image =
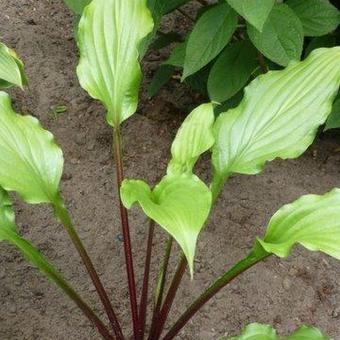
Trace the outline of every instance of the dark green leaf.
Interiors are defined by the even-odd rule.
[[[337,8],[332,5],[328,0],[289,0],[285,3],[292,8],[301,21],[303,26],[305,36],[321,36],[331,32],[336,29],[340,22],[340,14]]]
[[[145,54],[149,46],[153,41],[160,26],[162,17],[166,14],[172,11],[178,7],[189,1],[187,0],[148,0],[147,4],[152,14],[154,22],[154,27],[152,32],[148,36],[144,38],[140,45],[139,50],[140,55],[142,58]]]
[[[326,36],[317,37],[313,38],[309,44],[308,45],[305,51],[305,56],[307,56],[311,53],[310,52],[318,48],[325,47],[332,47],[337,45],[336,43],[336,39],[334,36],[330,35],[324,35]]]
[[[221,103],[227,100],[237,93],[248,81],[252,73],[258,66],[257,55],[257,51],[249,41],[240,41],[226,48],[220,55],[211,70],[208,81],[208,90],[210,98],[213,101]]]
[[[184,65],[183,78],[184,79],[201,69],[217,56],[223,49],[227,45],[236,29],[237,23],[237,13],[226,3],[222,3],[213,7],[204,13],[198,20],[189,36],[186,52]]]
[[[228,100],[222,103],[220,104],[222,105],[216,105],[214,109],[214,112],[216,116],[217,116],[222,113],[228,111],[228,110],[236,107],[239,105],[243,98],[243,89],[242,89],[231,98]]]
[[[64,0],[68,7],[76,13],[76,14],[81,15],[84,9],[91,1],[92,0]]]
[[[148,95],[151,97],[155,96],[159,91],[161,87],[165,85],[171,78],[175,71],[175,67],[171,65],[168,65],[164,64],[166,65],[161,65],[156,72],[153,78],[151,83],[148,88]]]
[[[302,23],[290,7],[284,4],[277,4],[271,12],[263,28],[262,32],[259,31],[251,25],[248,24],[248,34],[251,40],[258,50],[262,52],[267,58],[280,65],[287,66],[291,60],[300,60],[302,52],[304,37]]]
[[[181,35],[175,32],[171,32],[169,33],[158,33],[158,36],[154,41],[151,46],[151,48],[156,49],[158,50],[163,48],[166,47],[172,43],[176,42],[180,42],[183,40],[182,39]]]
[[[167,14],[172,11],[188,2],[190,0],[148,0],[148,6],[152,13],[153,13],[154,19],[156,19],[156,23],[163,15]]]
[[[207,84],[210,71],[211,71],[212,63],[209,63],[209,64],[205,66],[197,72],[196,73],[191,75],[184,80],[184,83],[191,87],[193,90],[198,92],[207,97],[208,95],[207,88]]]
[[[261,31],[275,3],[275,0],[227,0],[230,6],[231,6],[243,17],[252,25],[258,30]]]
[[[186,54],[187,42],[181,42],[183,43],[178,43],[174,49],[173,49],[169,58],[169,59],[164,62],[164,64],[171,65],[173,66],[182,68],[184,64],[185,56]]]
[[[326,123],[325,130],[325,131],[336,128],[340,128],[340,98],[339,98],[334,102],[333,106],[332,111]]]

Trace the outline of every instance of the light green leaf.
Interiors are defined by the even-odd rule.
[[[241,16],[258,30],[261,31],[275,3],[275,0],[227,0],[230,6],[232,6]]]
[[[65,294],[69,296],[76,304],[80,299],[80,298],[71,286],[67,283],[63,277],[55,267],[42,255],[38,249],[19,235],[16,229],[14,212],[9,198],[7,192],[0,187],[0,242],[4,241],[5,242],[16,247],[20,251],[27,261],[34,265],[43,274],[63,290]]]
[[[14,50],[9,49],[7,46],[0,42],[0,88],[7,88],[13,86],[18,86],[23,89],[24,86],[27,85],[27,79],[26,75],[24,71],[24,66],[21,60],[19,59]]]
[[[221,3],[207,10],[199,19],[195,25],[189,37],[186,51],[183,75],[183,80],[201,69],[217,56],[220,53],[230,40],[237,27],[237,13],[226,3]]]
[[[172,157],[168,169],[168,173],[177,174],[188,173],[190,174],[199,156],[212,147],[215,141],[213,133],[213,124],[215,119],[212,103],[202,104],[190,113],[184,121],[180,128],[172,145],[171,151]]]
[[[64,0],[66,4],[70,9],[76,13],[76,14],[81,15],[84,9],[91,1],[92,0]]]
[[[146,0],[94,0],[85,9],[79,24],[78,36],[80,53],[80,61],[77,72],[81,85],[93,98],[98,99],[104,104],[107,110],[107,120],[110,125],[117,126],[132,115],[137,109],[139,87],[142,76],[138,59],[138,48],[143,38],[147,36],[153,29],[153,22],[151,14],[146,5]]]
[[[330,338],[326,336],[323,335],[320,330],[314,327],[312,327],[302,326],[300,329],[295,332],[290,336],[287,337],[286,340],[330,340]]]
[[[0,187],[0,241],[4,241],[4,236],[2,236],[1,231],[2,230],[9,230],[14,232],[16,231],[15,218],[15,217],[11,202],[8,195],[6,191]]]
[[[0,185],[8,191],[17,191],[26,202],[31,203],[54,202],[58,195],[58,189],[63,167],[63,157],[62,152],[55,142],[52,134],[42,128],[37,119],[31,116],[23,116],[16,113],[12,110],[10,97],[5,92],[0,92]]]
[[[262,246],[268,253],[272,253],[280,257],[287,257],[294,245],[298,243],[312,251],[321,251],[331,256],[340,260],[340,189],[335,189],[330,192],[322,196],[316,195],[309,195],[303,196],[294,202],[284,206],[273,216],[269,223],[264,239],[259,241]]]
[[[242,40],[226,48],[220,55],[211,70],[208,81],[208,91],[211,100],[216,102],[221,103],[229,99],[237,93],[247,82],[254,71],[258,66],[257,51],[249,41]]]
[[[241,332],[240,336],[228,338],[226,337],[221,338],[220,340],[279,340],[279,339],[275,330],[269,325],[265,325],[257,323],[253,323],[245,327],[245,329]]]
[[[166,176],[162,180],[152,191],[149,186],[145,182],[138,180],[125,180],[122,185],[121,190],[121,194],[124,206],[130,209],[133,204],[137,202],[140,204],[145,214],[160,225],[164,229],[176,240],[181,247],[187,259],[190,269],[192,275],[193,269],[195,252],[198,236],[209,214],[211,205],[211,192],[207,187],[199,178],[194,175],[185,175],[179,176]]]
[[[248,24],[248,33],[249,37],[257,49],[263,53],[267,58],[276,63],[283,66],[287,66],[291,60],[300,60],[302,52],[304,37],[302,23],[290,7],[284,4],[275,5],[263,27],[262,33],[254,27]]]
[[[329,340],[329,337],[323,336],[321,332],[317,329],[313,327],[302,326],[300,329],[295,332],[290,336],[281,338],[277,334],[273,327],[269,325],[265,325],[257,323],[253,323],[249,325],[242,331],[240,336],[233,337],[229,338],[225,337],[219,339],[222,340],[281,340]]]
[[[266,162],[278,158],[286,159],[299,157],[314,140],[318,127],[324,123],[331,111],[333,100],[339,88],[340,76],[340,47],[314,50],[305,61],[292,63],[284,70],[270,72],[257,78],[246,88],[244,98],[238,107],[221,114],[216,121],[214,129],[216,138],[212,159],[215,171],[214,183],[218,188],[231,173],[254,174],[260,173]]]
[[[339,98],[334,102],[333,106],[332,111],[327,120],[326,125],[324,130],[326,131],[331,129],[340,128],[340,98]]]
[[[321,36],[331,32],[336,29],[340,22],[340,14],[337,8],[331,4],[328,0],[289,0],[285,3],[290,7],[291,7],[302,22],[305,36]]]

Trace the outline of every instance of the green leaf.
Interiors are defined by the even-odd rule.
[[[290,336],[287,337],[286,340],[330,340],[330,338],[326,336],[323,335],[319,329],[312,327],[302,326],[300,329],[295,332]]]
[[[313,38],[310,42],[305,50],[305,56],[307,56],[311,53],[310,52],[318,48],[325,47],[333,47],[337,45],[335,36],[329,35],[324,35],[326,36],[317,37]]]
[[[244,330],[242,331],[240,336],[228,338],[224,337],[219,340],[279,340],[276,331],[269,325],[264,325],[257,323],[253,323],[247,326],[246,326]]]
[[[286,159],[299,157],[314,140],[318,127],[324,123],[331,111],[333,100],[338,90],[340,78],[340,46],[328,49],[320,49],[313,51],[307,59],[301,62],[291,63],[286,69],[279,71],[271,71],[257,78],[246,88],[244,98],[238,107],[221,114],[217,119],[214,127],[216,140],[212,157],[215,173],[214,180],[216,188],[221,186],[226,178],[232,173],[255,174],[261,172],[266,162],[278,158]]]
[[[198,236],[209,214],[211,205],[211,193],[207,186],[194,175],[185,175],[179,176],[165,176],[152,192],[150,188],[145,182],[138,180],[125,180],[122,185],[121,190],[121,194],[124,206],[130,209],[132,205],[136,202],[140,204],[145,214],[160,225],[164,229],[176,240],[181,247],[187,259],[192,276],[196,245]]]
[[[16,113],[12,110],[10,97],[5,92],[0,92],[0,185],[8,191],[17,191],[26,202],[31,203],[54,202],[58,195],[58,191],[63,165],[63,157],[62,152],[55,142],[52,134],[42,128],[37,119],[31,116],[23,116]]]
[[[169,58],[163,64],[170,65],[181,68],[184,66],[185,56],[186,54],[187,42],[181,42],[183,43],[178,43],[172,51]]]
[[[181,35],[176,32],[162,33],[164,32],[158,32],[158,36],[157,37],[152,44],[151,47],[158,50],[162,49],[168,46],[173,43],[175,43],[182,42],[182,38]]]
[[[212,62],[205,66],[197,72],[191,75],[184,80],[184,83],[189,86],[195,91],[201,93],[204,97],[208,97],[207,86],[208,79],[210,71],[212,66]]]
[[[207,10],[199,19],[195,25],[189,37],[187,45],[183,75],[183,79],[196,72],[206,65],[220,53],[230,40],[237,27],[237,16],[234,10],[226,3],[221,3]]]
[[[171,78],[175,71],[175,67],[170,65],[161,65],[156,72],[148,88],[148,93],[149,97],[153,97],[159,92],[160,88],[168,82]]]
[[[66,4],[70,9],[76,13],[76,14],[81,15],[84,9],[91,1],[92,0],[64,0]]]
[[[32,244],[21,237],[16,230],[15,217],[11,202],[6,191],[0,187],[0,242],[3,241],[16,247],[20,251],[27,261],[34,265],[37,268],[50,280],[58,286],[76,303],[81,299],[74,290],[65,280],[59,272],[40,252],[37,248],[35,248]]]
[[[14,232],[16,232],[15,218],[14,210],[13,212],[12,204],[7,193],[4,189],[0,187],[0,241],[4,241],[4,236],[2,234],[2,230],[8,230]]]
[[[146,5],[146,0],[93,0],[85,9],[79,24],[78,36],[80,52],[80,61],[77,72],[81,85],[93,98],[98,99],[104,104],[107,110],[107,120],[110,125],[117,126],[132,115],[137,110],[139,86],[142,76],[138,59],[138,48],[143,38],[151,32],[153,27],[153,21],[150,13]]]
[[[338,95],[338,99],[334,102],[333,106],[332,111],[327,120],[326,125],[324,130],[326,131],[332,129],[336,128],[340,128],[340,99]]]
[[[213,133],[213,124],[215,119],[212,103],[203,104],[198,107],[189,114],[181,126],[176,136],[171,149],[172,159],[170,162],[168,169],[168,173],[174,174],[191,173],[194,166],[199,156],[212,147],[215,141]]]
[[[258,66],[257,55],[257,51],[249,41],[240,41],[226,48],[220,55],[211,70],[208,81],[208,90],[211,101],[221,103],[229,99],[237,93],[248,81],[252,73]]]
[[[304,37],[302,23],[290,7],[284,4],[278,4],[274,6],[261,32],[249,24],[247,29],[249,37],[257,49],[263,53],[267,58],[280,65],[287,66],[291,60],[299,60],[302,53]]]
[[[317,329],[313,327],[302,326],[300,329],[295,332],[290,336],[282,338],[279,337],[273,327],[269,325],[265,325],[257,323],[253,323],[249,325],[242,331],[240,336],[233,337],[229,338],[225,337],[219,339],[222,340],[280,340],[278,339],[287,340],[329,340],[329,337],[323,336],[321,332]]]
[[[0,42],[0,89],[9,87],[13,86],[17,86],[23,89],[24,86],[27,85],[27,78],[24,70],[24,66],[21,60],[19,59],[14,50],[9,49],[7,46]]]
[[[145,37],[141,43],[139,48],[140,58],[144,56],[149,46],[153,41],[160,26],[162,17],[166,14],[189,1],[187,0],[148,0],[147,5],[152,14],[154,22],[154,26],[152,32]]]
[[[231,6],[248,22],[258,30],[262,31],[264,25],[275,3],[275,0],[227,0],[230,6]]]
[[[266,234],[263,240],[259,240],[260,244],[268,253],[272,253],[280,257],[288,257],[290,252],[294,245],[298,243],[312,251],[321,251],[335,258],[340,260],[340,189],[337,188],[322,196],[316,195],[309,195],[303,196],[294,202],[284,206],[273,216],[269,223]]]
[[[152,13],[156,23],[163,16],[171,12],[172,11],[190,1],[188,0],[148,0],[148,7]]]
[[[340,22],[340,15],[338,9],[334,6],[327,0],[289,0],[285,3],[292,8],[301,21],[303,26],[305,36],[321,36],[331,32],[336,29]]]
[[[148,89],[148,93],[150,97],[154,96],[159,92],[160,88],[168,82],[174,73],[176,68],[179,68],[183,67],[184,63],[186,46],[186,42],[181,42],[183,43],[178,43],[171,53],[169,58],[162,64],[156,72]]]

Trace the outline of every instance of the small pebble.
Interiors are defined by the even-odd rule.
[[[118,241],[123,242],[124,240],[124,238],[122,234],[118,234],[116,238],[117,238]]]
[[[80,145],[84,145],[85,143],[85,135],[82,133],[78,133],[77,135],[76,133],[75,140],[76,144]]]
[[[65,171],[62,176],[62,180],[67,181],[72,179],[72,177],[73,177],[71,173]]]
[[[283,287],[285,290],[289,290],[290,289],[292,284],[291,280],[287,277],[285,279],[284,277],[283,284],[282,282]]]
[[[16,306],[17,305],[14,304],[10,305],[8,309],[10,313],[15,314],[17,310]]]
[[[338,318],[340,314],[340,307],[336,308],[332,311],[331,317],[332,316],[334,318]]]

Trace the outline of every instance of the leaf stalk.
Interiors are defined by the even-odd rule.
[[[152,254],[152,246],[154,234],[155,226],[155,222],[152,220],[150,220],[148,236],[146,255],[145,264],[143,284],[141,299],[139,311],[139,319],[141,330],[141,338],[143,339],[144,337],[146,321],[147,308],[148,298],[148,292],[149,284],[150,270]]]
[[[112,305],[104,287],[94,266],[92,261],[89,256],[82,242],[77,233],[73,224],[70,216],[61,198],[54,205],[56,215],[59,219],[67,231],[83,262],[89,274],[96,289],[110,321],[115,335],[119,340],[123,340],[124,338],[118,319],[113,309]]]
[[[13,237],[9,242],[18,248],[26,258],[39,268],[40,271],[60,288],[79,308],[90,321],[97,329],[98,331],[105,340],[115,340],[106,327],[103,323],[89,306],[83,300],[69,283],[65,279],[61,273],[51,265],[45,257],[39,253],[37,249],[30,243],[24,239],[20,237]],[[40,256],[36,257],[37,252]]]
[[[150,334],[149,340],[158,340],[160,337],[172,306],[182,279],[186,269],[187,263],[185,256],[182,253],[180,261],[177,268],[165,299],[161,310],[159,316],[156,321],[156,325],[155,329],[154,334]]]
[[[166,249],[163,261],[158,277],[155,293],[155,297],[154,308],[151,327],[150,330],[150,334],[155,332],[156,323],[159,316],[160,311],[162,304],[167,274],[169,261],[171,253],[173,242],[173,237],[170,236],[168,240],[166,245]]]
[[[193,316],[213,297],[223,288],[233,280],[241,274],[252,267],[256,264],[262,261],[270,255],[263,250],[265,249],[259,247],[255,247],[253,251],[245,258],[239,262],[221,276],[207,289],[194,301],[171,328],[162,340],[170,340],[174,338]]]
[[[128,286],[131,309],[132,314],[133,328],[134,337],[136,340],[140,340],[142,335],[139,321],[136,288],[133,261],[132,248],[131,243],[129,223],[127,210],[124,206],[122,202],[120,191],[121,186],[124,179],[124,175],[123,160],[122,156],[123,152],[121,134],[120,127],[119,125],[113,128],[113,149],[115,161],[117,177],[117,187],[120,205],[120,210],[122,229],[124,241],[124,249],[128,282]]]

